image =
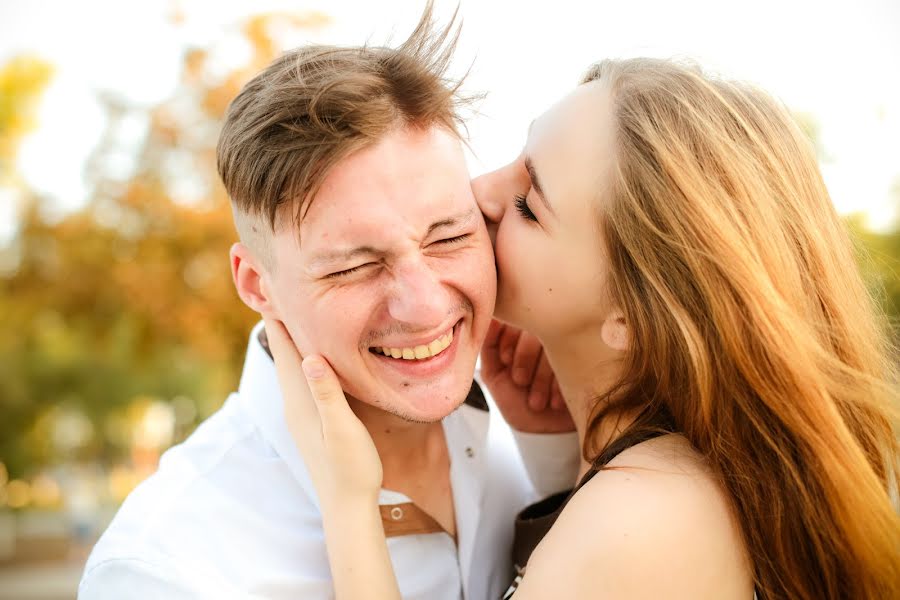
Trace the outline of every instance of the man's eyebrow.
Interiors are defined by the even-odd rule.
[[[547,199],[536,171],[530,157],[525,156],[524,164],[529,176],[532,187],[536,191],[539,198],[550,213],[555,216],[555,212]]]
[[[462,224],[466,224],[472,220],[476,213],[475,209],[473,208],[465,212],[435,222],[430,225],[426,233],[426,238],[432,234],[435,230],[446,227],[450,227]]]
[[[325,251],[315,255],[308,264],[309,268],[317,269],[348,262],[361,256],[383,256],[385,252],[372,246],[364,245],[352,248]],[[465,212],[432,223],[427,230],[426,238],[436,230],[446,227],[450,227],[471,222],[476,214],[476,210],[473,208]]]
[[[344,263],[360,256],[370,256],[383,254],[373,246],[358,246],[351,249],[326,251],[316,255],[309,261],[309,267],[315,269],[325,267],[332,265]]]

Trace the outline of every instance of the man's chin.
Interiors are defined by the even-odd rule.
[[[419,423],[434,423],[442,420],[464,403],[466,396],[464,392],[452,398],[444,396],[438,401],[432,398],[419,402],[414,400],[404,403],[394,403],[390,406],[385,407],[385,410],[407,421]]]
[[[362,419],[366,420],[359,411],[369,412],[373,409],[389,414],[409,422],[420,423],[433,423],[441,420],[450,414],[465,402],[469,384],[451,393],[436,390],[414,394],[408,390],[400,391],[389,391],[383,390],[379,393],[372,393],[361,396],[375,400],[358,400],[359,396],[350,393],[346,393],[347,400]],[[363,409],[361,405],[369,406],[369,409]]]

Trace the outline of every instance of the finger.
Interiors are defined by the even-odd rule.
[[[516,345],[512,362],[512,376],[513,382],[520,386],[526,387],[533,378],[537,366],[542,353],[542,346],[539,340],[532,334],[523,331]]]
[[[279,386],[282,394],[285,418],[288,426],[298,444],[302,446],[315,443],[316,439],[321,439],[321,430],[317,408],[301,366],[301,356],[289,334],[280,320],[263,317],[270,350],[274,359]]]
[[[557,380],[554,378],[551,391],[551,407],[555,410],[562,410],[566,409],[566,405],[560,388]]]
[[[489,379],[503,368],[499,354],[499,341],[504,325],[495,319],[492,319],[481,351],[482,369],[482,374],[485,378]]]
[[[552,410],[552,397],[553,379],[551,374],[550,380],[547,383],[545,387],[542,387],[542,393],[545,394],[546,399],[545,406],[545,410],[549,411]]]
[[[274,359],[289,363],[290,366],[299,368],[302,358],[294,343],[284,325],[281,321],[264,315],[263,318],[266,334]]]
[[[310,355],[303,360],[302,367],[320,418],[323,432],[326,437],[346,430],[347,426],[359,421],[356,416],[350,409],[337,376],[324,358],[318,355]]]
[[[282,322],[278,320],[264,317],[264,322],[269,346],[275,365],[278,378],[282,393],[286,400],[291,399],[293,404],[300,403],[315,408],[301,367],[302,358],[293,341]],[[297,402],[293,402],[296,396]]]
[[[492,319],[483,343],[483,349],[498,349],[498,347],[500,336],[504,327],[503,323],[496,319]]]
[[[529,391],[528,400],[528,404],[530,409],[536,412],[544,411],[550,401],[553,372],[546,358],[546,355],[542,355],[538,365]]]
[[[512,364],[516,345],[521,334],[521,330],[505,324],[500,336],[499,345],[499,350],[500,360],[503,365],[508,367]]]

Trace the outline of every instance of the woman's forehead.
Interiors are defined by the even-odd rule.
[[[605,86],[600,82],[592,82],[578,87],[554,105],[533,122],[524,153],[539,176],[548,197],[578,196],[595,197],[598,188],[610,172],[614,155],[614,128],[611,99]]]

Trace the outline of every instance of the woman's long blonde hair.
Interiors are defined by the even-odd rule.
[[[584,453],[596,456],[591,434],[604,416],[626,409],[644,409],[627,436],[659,422],[664,414],[708,461],[730,495],[754,567],[757,589],[763,599],[896,598],[900,591],[900,519],[890,496],[898,484],[897,382],[889,336],[858,271],[852,245],[828,195],[810,143],[782,105],[751,86],[709,77],[692,67],[662,60],[636,59],[597,63],[583,81],[600,81],[611,91],[617,128],[615,190],[599,216],[613,266],[609,292],[624,311],[633,334],[633,349],[620,383],[593,413]]]

